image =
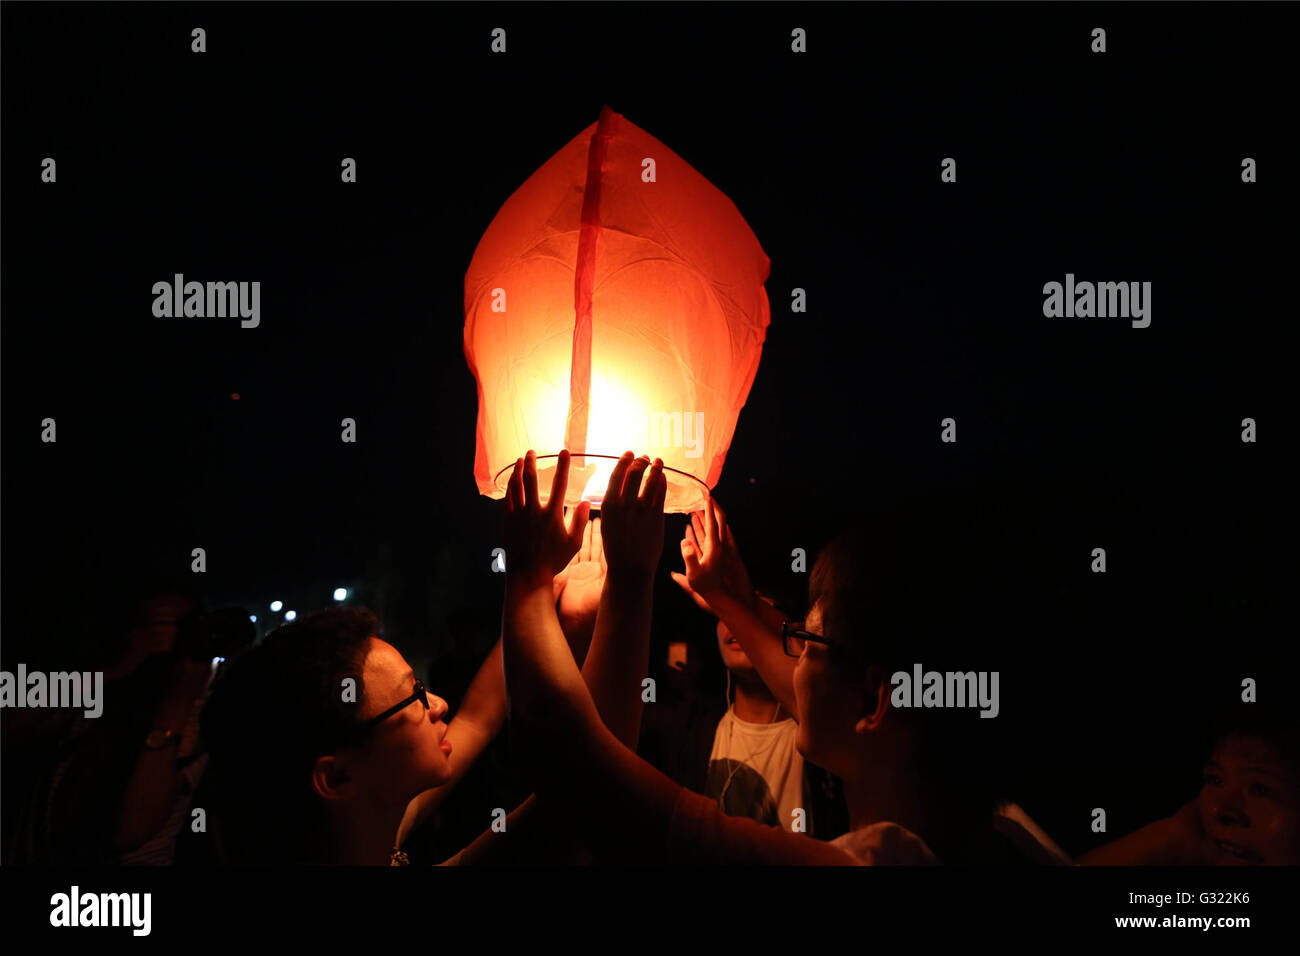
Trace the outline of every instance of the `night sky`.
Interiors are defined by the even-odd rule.
[[[817,549],[849,516],[929,500],[1011,501],[1043,587],[1081,613],[1004,646],[1005,666],[1042,678],[1003,693],[1009,720],[1034,726],[1032,758],[1066,781],[1111,774],[1113,791],[1142,790],[1128,770],[1167,769],[1141,811],[1167,812],[1198,771],[1190,728],[1204,708],[1277,664],[1295,585],[1295,385],[1293,75],[1276,5],[1172,6],[1007,6],[369,5],[5,5],[3,12],[3,614],[5,666],[76,666],[95,645],[106,606],[148,578],[188,574],[190,548],[206,547],[208,604],[324,606],[338,583],[381,610],[398,647],[426,665],[456,648],[486,651],[500,613],[501,577],[489,571],[502,505],[478,496],[472,476],[477,391],[463,354],[463,277],[480,235],[511,192],[609,105],[678,153],[735,202],[771,259],[771,322],[761,364],[717,487],[757,583],[798,601],[807,581],[789,570],[791,548]],[[1070,272],[1080,280],[1152,282],[1152,324],[1044,318],[1042,285]],[[151,286],[179,272],[198,281],[261,280],[262,322],[153,318]],[[670,517],[657,630],[709,641],[710,625],[667,580],[684,519]],[[1031,807],[1044,825],[1078,809],[1060,801]],[[1088,553],[1108,547],[1107,579],[1088,573]],[[790,27],[808,29],[809,54],[789,53]],[[1089,53],[1091,27],[1107,27],[1109,53]],[[488,52],[492,27],[508,29],[507,55]],[[339,183],[343,156],[358,159],[358,184]],[[207,28],[208,53],[189,52],[191,27]],[[958,444],[938,441],[943,417],[958,419]],[[339,442],[341,418],[357,419],[359,443]],[[58,184],[39,182],[43,157],[58,159]],[[57,419],[58,444],[40,443],[40,419]],[[1259,183],[1240,182],[1242,157],[1257,158]],[[958,159],[958,183],[938,181],[944,156]],[[792,288],[807,289],[808,313],[790,314]],[[1258,421],[1259,442],[1242,444],[1240,420]]]

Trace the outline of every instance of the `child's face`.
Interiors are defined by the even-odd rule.
[[[1300,784],[1293,771],[1285,764],[1274,746],[1259,738],[1234,736],[1220,740],[1204,772],[1204,784],[1198,799],[1201,823],[1222,865],[1293,865],[1300,862]]]

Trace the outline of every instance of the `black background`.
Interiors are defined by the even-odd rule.
[[[1088,810],[1111,807],[1111,837],[1181,806],[1197,789],[1200,723],[1251,675],[1266,694],[1288,675],[1295,562],[1295,384],[1293,63],[1289,5],[814,5],[6,4],[3,9],[3,614],[5,666],[84,666],[102,641],[103,611],[127,588],[158,574],[187,574],[193,546],[207,549],[209,602],[261,608],[278,596],[305,613],[343,582],[384,615],[388,635],[452,699],[494,637],[502,582],[489,568],[501,506],[478,495],[472,478],[476,391],[463,356],[463,278],[478,239],[505,198],[608,105],[668,145],[736,202],[770,257],[773,324],[718,487],[757,582],[797,602],[807,583],[788,569],[791,547],[815,549],[849,516],[910,501],[999,494],[1037,553],[1037,586],[1060,596],[1069,613],[1013,640],[976,621],[970,639],[1003,674],[1003,716],[1025,734],[1021,802],[1070,851],[1092,847]],[[179,272],[192,279],[262,281],[262,324],[153,318],[151,284]],[[1042,286],[1070,272],[1080,280],[1152,282],[1152,322],[1044,319]],[[689,634],[707,654],[711,627],[666,580],[683,524],[671,518],[655,637]],[[1107,547],[1109,573],[1089,574],[1090,550]],[[808,54],[789,52],[791,27],[808,29]],[[957,418],[959,443],[939,443],[939,421]],[[339,442],[340,418],[357,419],[359,443]],[[488,52],[494,26],[508,29],[508,54]],[[358,184],[339,182],[342,157],[358,160]],[[1108,53],[1089,52],[1092,27],[1107,28]],[[940,183],[939,161],[957,158],[958,183]],[[1240,182],[1242,157],[1258,160],[1259,183]],[[1241,418],[1257,419],[1259,443],[1240,442]],[[44,156],[58,160],[58,184],[39,181]],[[190,53],[192,27],[206,28],[208,53]],[[808,313],[789,312],[793,287],[807,289]],[[39,441],[45,416],[58,420],[58,444]]]

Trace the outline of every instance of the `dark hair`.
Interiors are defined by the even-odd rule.
[[[352,740],[364,691],[362,676],[368,639],[382,629],[379,619],[369,610],[357,607],[339,607],[319,611],[277,628],[220,675],[200,716],[202,737],[211,757],[204,781],[210,780],[213,806],[208,813],[221,859],[233,863],[295,863],[330,862],[335,852],[323,806],[310,787],[310,771],[316,760]],[[343,702],[343,679],[356,679],[356,702]]]
[[[200,611],[206,606],[203,593],[190,582],[180,577],[159,577],[144,581],[129,587],[117,595],[111,604],[110,618],[115,628],[124,632],[139,623],[146,603],[160,598],[179,597],[184,599]]]
[[[1276,750],[1279,757],[1293,774],[1300,773],[1300,709],[1293,702],[1295,698],[1287,694],[1281,703],[1238,703],[1216,710],[1210,723],[1209,744],[1206,760],[1220,744],[1231,738],[1248,738],[1266,742]]]
[[[106,601],[106,611],[99,621],[95,657],[106,666],[118,661],[129,647],[131,630],[142,623],[146,604],[159,598],[180,597],[191,605],[194,613],[202,613],[206,604],[205,595],[191,583],[180,577],[160,577],[125,586]]]
[[[822,631],[830,642],[833,665],[861,675],[872,665],[882,669],[886,683],[898,670],[911,674],[916,663],[926,671],[1000,671],[1002,646],[988,640],[1015,626],[1019,597],[1008,585],[1015,577],[1001,526],[977,510],[929,507],[901,510],[853,526],[833,540],[819,555],[810,577],[810,604],[822,603]],[[905,721],[915,736],[918,764],[929,779],[927,791],[942,803],[943,814],[966,816],[969,828],[981,827],[1005,795],[1000,791],[1004,770],[1004,735],[998,719],[981,718],[976,709],[897,708],[888,719]]]

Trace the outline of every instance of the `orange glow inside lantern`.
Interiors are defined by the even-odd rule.
[[[733,202],[661,142],[606,107],[598,119],[543,165],[504,203],[478,244],[465,279],[465,353],[479,389],[475,476],[481,494],[503,498],[513,463],[531,448],[538,452],[539,487],[546,498],[558,451],[568,447],[572,456],[567,505],[586,499],[599,504],[616,460],[625,450],[663,459],[668,480],[667,512],[699,509],[719,478],[740,413],[756,373],[770,316],[764,287],[771,263]]]

